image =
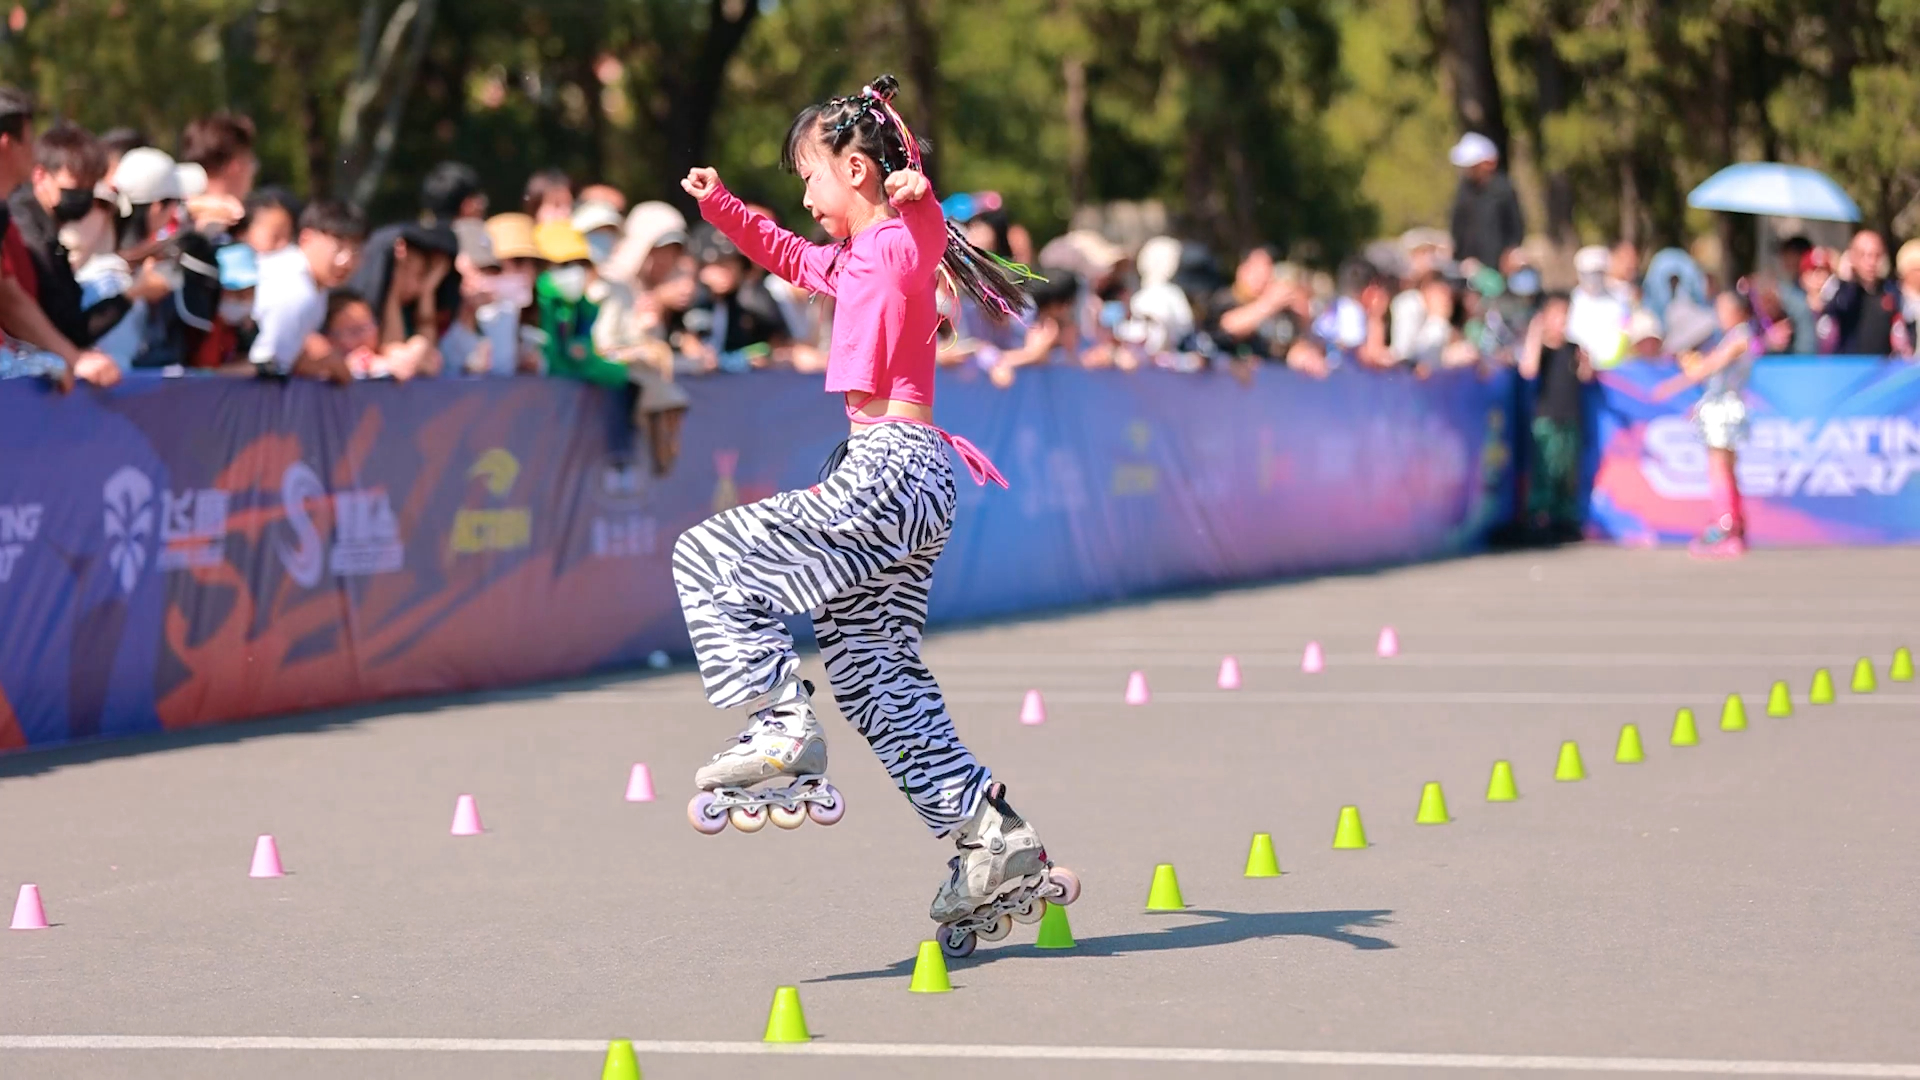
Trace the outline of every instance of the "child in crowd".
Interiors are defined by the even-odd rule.
[[[1577,540],[1582,535],[1579,493],[1584,387],[1593,380],[1593,369],[1585,350],[1568,339],[1569,295],[1550,292],[1530,327],[1517,363],[1519,374],[1535,383],[1535,402],[1531,427],[1533,453],[1528,500],[1529,524],[1541,540]]]

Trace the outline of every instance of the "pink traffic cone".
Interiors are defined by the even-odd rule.
[[[1129,705],[1146,705],[1150,700],[1150,694],[1143,671],[1136,670],[1130,674],[1125,693],[1125,703]]]
[[[274,837],[270,835],[260,835],[257,840],[249,876],[253,878],[276,878],[285,876]]]
[[[1022,724],[1031,726],[1044,723],[1046,719],[1046,713],[1044,704],[1040,690],[1032,689],[1026,692],[1019,718]]]
[[[1325,660],[1321,645],[1316,641],[1308,643],[1304,652],[1302,664],[1302,672],[1310,674],[1317,674],[1323,672],[1325,665]]]
[[[1240,668],[1236,657],[1230,655],[1223,658],[1219,670],[1217,681],[1218,687],[1223,690],[1236,690],[1241,688],[1241,677]]]
[[[644,763],[635,763],[632,767],[625,797],[627,802],[645,802],[654,801],[655,795],[649,767]]]
[[[37,884],[23,884],[20,888],[10,928],[14,930],[27,930],[48,929],[48,925]]]
[[[461,794],[458,798],[450,833],[455,836],[469,836],[482,834],[483,829],[473,797],[469,794]]]
[[[1391,658],[1397,656],[1399,651],[1399,644],[1396,632],[1392,626],[1385,626],[1381,631],[1378,639],[1377,650],[1378,656],[1382,658]]]

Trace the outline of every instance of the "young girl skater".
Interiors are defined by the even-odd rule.
[[[1008,805],[1006,791],[962,744],[919,649],[933,567],[951,532],[957,494],[948,445],[957,450],[976,483],[1007,482],[973,443],[933,426],[937,283],[1007,317],[1022,297],[1009,271],[949,226],[920,168],[921,148],[891,104],[898,82],[883,75],[860,93],[803,109],[788,131],[782,164],[806,183],[805,206],[836,244],[813,246],[744,206],[709,168],[694,168],[682,183],[708,220],[749,257],[782,279],[837,300],[825,390],[842,395],[852,434],[833,454],[822,483],[723,512],[688,530],[674,545],[673,573],[708,698],[717,708],[747,707],[747,729],[696,773],[690,820],[702,832],[761,829],[766,816],[790,829],[807,816],[829,825],[844,812],[839,793],[825,781],[826,747],[790,636],[776,616],[810,612],[837,703],[936,836],[953,836],[959,851],[931,906],[944,950],[958,957],[1043,913],[1047,898],[1070,904],[1080,889],[1072,872],[1052,866],[1035,830]],[[783,777],[789,786],[749,791],[750,786]]]
[[[1682,373],[1661,384],[1655,392],[1656,400],[1664,400],[1692,385],[1704,383],[1703,394],[1692,413],[1707,446],[1709,489],[1715,516],[1701,536],[1689,544],[1689,552],[1698,558],[1733,559],[1746,553],[1745,523],[1737,476],[1737,441],[1745,435],[1747,414],[1743,391],[1755,360],[1770,349],[1784,348],[1793,330],[1774,288],[1741,280],[1737,291],[1720,294],[1714,307],[1724,336],[1709,353],[1681,356]]]

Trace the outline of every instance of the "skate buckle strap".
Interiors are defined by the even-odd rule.
[[[860,407],[847,400],[846,409],[848,419],[857,424],[872,425],[887,423],[901,423],[930,428],[952,447],[959,455],[976,485],[983,486],[990,480],[1004,489],[1009,489],[1009,483],[989,458],[979,447],[966,437],[954,435],[931,423],[910,418],[893,416],[867,417],[857,411]],[[870,402],[874,395],[870,395],[862,403]]]

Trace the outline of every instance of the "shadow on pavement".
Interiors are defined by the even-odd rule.
[[[1003,959],[1054,955],[1111,956],[1182,949],[1194,949],[1273,937],[1314,937],[1365,950],[1393,949],[1397,946],[1383,938],[1357,932],[1358,928],[1373,928],[1385,925],[1391,910],[1280,912],[1247,913],[1194,909],[1178,913],[1155,913],[1154,918],[1196,917],[1207,921],[1168,926],[1149,931],[1081,938],[1073,950],[1040,950],[1031,944],[1000,946],[984,942],[969,959],[948,961],[955,970],[967,969]],[[808,982],[831,982],[910,977],[915,961],[910,956],[884,968],[819,977]]]

